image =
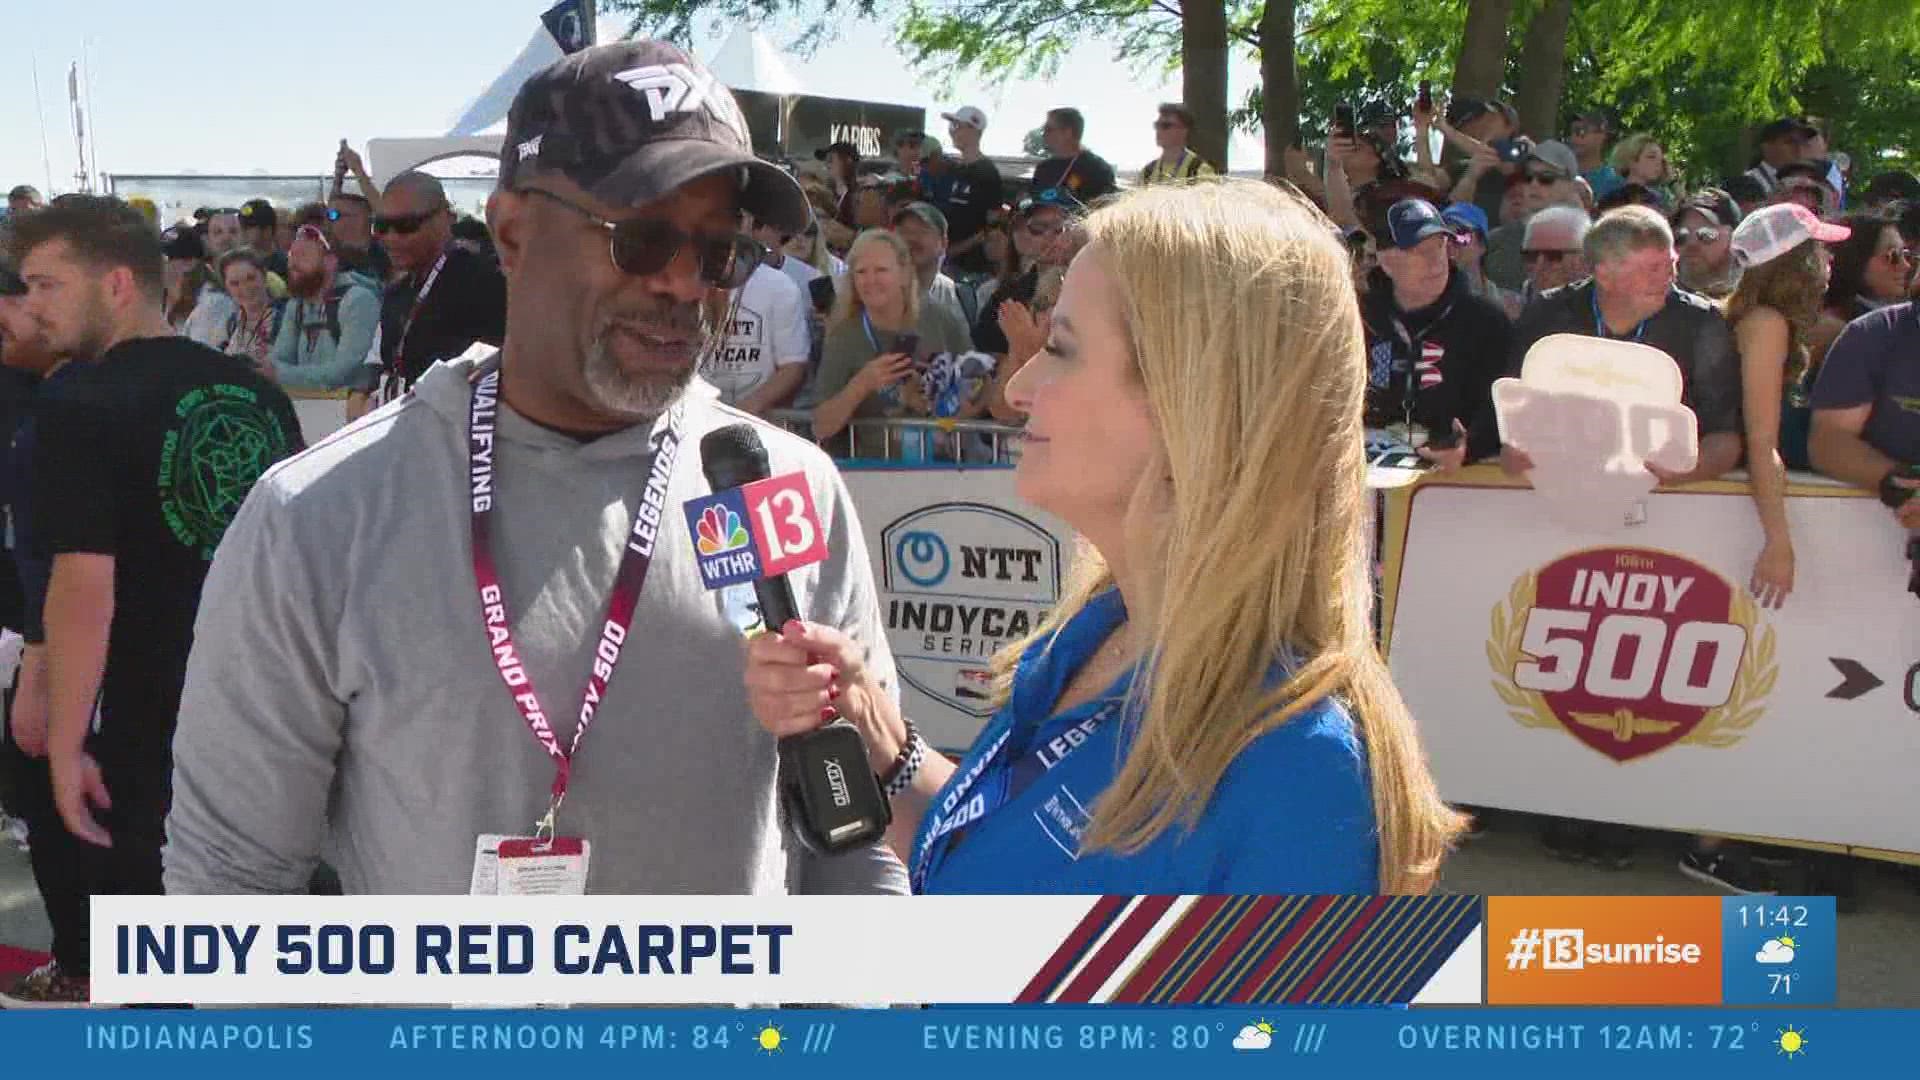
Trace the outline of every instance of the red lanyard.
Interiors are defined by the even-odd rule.
[[[410,307],[394,349],[392,369],[396,373],[404,373],[404,351],[415,321],[447,261],[448,253],[443,250],[425,278]]]
[[[490,546],[491,515],[496,498],[494,461],[500,368],[497,360],[483,369],[473,383],[468,432],[470,463],[471,528],[474,571],[484,623],[497,670],[533,736],[554,761],[556,771],[548,814],[536,825],[536,834],[552,835],[556,817],[569,785],[572,763],[604,697],[623,648],[650,565],[666,508],[666,495],[681,436],[682,410],[678,404],[671,409],[664,429],[655,435],[648,477],[617,574],[579,710],[578,723],[569,748],[562,748],[543,709],[516,645]]]

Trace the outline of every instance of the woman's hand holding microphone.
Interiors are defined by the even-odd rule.
[[[745,678],[750,707],[761,726],[777,738],[805,734],[824,725],[838,714],[853,724],[866,744],[870,764],[875,774],[884,775],[892,766],[907,738],[905,723],[892,696],[879,686],[864,661],[864,648],[836,628],[794,620],[777,632],[760,633],[747,640]]]
[[[895,700],[866,664],[867,648],[834,627],[794,620],[776,632],[761,633],[747,640],[744,678],[751,710],[762,728],[777,738],[807,734],[838,716],[850,721],[864,741],[871,769],[884,785],[897,779],[900,785],[890,797],[893,819],[887,834],[888,844],[903,863],[909,860],[913,842],[927,808],[954,771],[954,764],[913,735]],[[913,762],[896,773],[896,765]]]

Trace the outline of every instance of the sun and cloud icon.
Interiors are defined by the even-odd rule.
[[[1248,1051],[1268,1050],[1272,1045],[1274,1028],[1269,1021],[1262,1019],[1242,1028],[1231,1043],[1235,1050]]]
[[[1755,955],[1755,962],[1762,964],[1780,965],[1792,963],[1796,956],[1797,944],[1792,937],[1783,935],[1766,941]]]
[[[709,556],[722,554],[749,546],[749,538],[738,514],[731,509],[723,506],[709,506],[701,514],[697,528],[697,547],[700,554]]]

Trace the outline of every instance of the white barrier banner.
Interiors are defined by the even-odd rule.
[[[964,751],[990,715],[988,659],[1002,646],[1025,635],[1058,600],[1065,566],[1072,558],[1073,532],[1055,517],[1022,504],[1014,494],[1013,470],[1003,468],[848,470],[843,474],[863,524],[890,645],[901,676],[903,708],[934,747]]]
[[[1728,833],[1920,853],[1920,602],[1906,591],[1905,535],[1878,501],[1826,491],[1789,497],[1788,512],[1797,555],[1795,588],[1780,611],[1759,609],[1746,587],[1762,538],[1750,497],[1738,486],[1650,495],[1645,523],[1598,541],[1534,512],[1536,493],[1520,488],[1429,483],[1393,497],[1408,500],[1405,534],[1388,555],[1400,554],[1389,641],[1392,672],[1417,718],[1444,796],[1455,802],[1678,830]]]

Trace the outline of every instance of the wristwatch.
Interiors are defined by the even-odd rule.
[[[1895,479],[1913,475],[1914,469],[1910,466],[1898,466],[1886,472],[1879,484],[1878,493],[1880,500],[1889,508],[1900,509],[1915,493],[1913,489],[1902,487],[1895,483]]]
[[[885,774],[878,777],[884,794],[890,799],[903,793],[909,788],[925,760],[928,746],[909,717],[903,717],[907,737],[896,757]]]

